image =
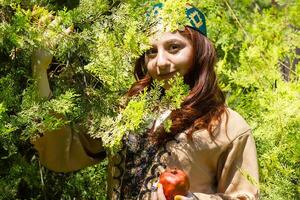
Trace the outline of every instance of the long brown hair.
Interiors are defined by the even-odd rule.
[[[185,83],[189,85],[191,89],[188,96],[184,100],[180,109],[172,111],[170,118],[172,120],[172,124],[169,135],[165,133],[164,129],[159,129],[153,134],[156,141],[163,142],[168,139],[173,138],[176,134],[186,130],[189,137],[196,130],[203,129],[207,129],[212,135],[215,125],[220,123],[221,116],[225,111],[225,97],[218,85],[216,75],[214,68],[216,61],[216,52],[214,47],[207,37],[204,36],[197,31],[189,27],[185,27],[184,31],[178,31],[184,36],[190,40],[193,44],[194,56],[193,66],[190,72],[185,75],[184,78]],[[137,80],[128,91],[127,96],[133,96],[139,94],[143,89],[147,87],[149,88],[152,82],[152,79],[148,73],[145,66],[144,56],[143,54],[136,62],[134,73]]]

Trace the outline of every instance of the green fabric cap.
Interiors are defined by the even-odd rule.
[[[205,17],[203,13],[200,10],[193,6],[189,4],[187,4],[186,7],[186,16],[188,19],[188,21],[189,23],[185,25],[189,26],[195,30],[198,31],[205,36],[207,36],[206,23]],[[156,15],[158,14],[160,9],[162,9],[163,5],[163,3],[159,3],[153,6],[153,11],[154,15]]]

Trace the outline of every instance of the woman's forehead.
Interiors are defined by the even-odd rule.
[[[174,32],[166,32],[154,35],[151,37],[150,38],[150,44],[153,45],[158,45],[170,42],[170,41],[174,41],[189,42],[189,40],[185,37],[178,31]]]

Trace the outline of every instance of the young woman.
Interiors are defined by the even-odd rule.
[[[163,120],[167,118],[172,119],[171,133],[165,133],[164,129],[160,128],[148,130],[141,136],[128,137],[124,142],[124,149],[115,155],[108,155],[109,163],[108,170],[108,199],[165,199],[161,184],[157,184],[159,174],[168,168],[177,168],[186,172],[190,180],[190,191],[186,197],[176,195],[175,199],[199,199],[203,200],[224,199],[258,199],[258,170],[255,143],[252,136],[250,127],[240,115],[226,106],[224,96],[217,83],[214,67],[216,60],[216,53],[213,45],[206,36],[206,31],[204,15],[196,8],[189,6],[187,10],[187,17],[191,22],[181,31],[163,33],[151,42],[153,47],[136,61],[135,74],[137,80],[128,92],[129,97],[136,95],[146,87],[150,87],[154,79],[165,81],[164,90],[169,88],[168,80],[178,73],[184,77],[185,83],[189,85],[191,89],[180,109],[162,114]],[[67,126],[58,130],[46,133],[41,137],[32,142],[39,153],[40,159],[42,164],[53,171],[62,172],[74,171],[93,164],[105,157],[105,152],[101,145],[101,140],[91,139],[81,127],[72,128]],[[33,72],[38,81],[40,95],[47,97],[51,92],[48,82],[46,71],[47,67],[51,62],[51,56],[43,50],[38,50],[33,59]]]

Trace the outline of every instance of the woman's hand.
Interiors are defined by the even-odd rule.
[[[44,71],[48,69],[49,65],[52,61],[53,56],[49,51],[45,49],[39,48],[34,51],[32,57],[32,61],[33,73],[37,73],[41,71]]]
[[[48,68],[52,61],[53,56],[50,52],[49,50],[54,48],[54,44],[56,47],[57,42],[57,38],[52,38],[49,36],[51,31],[51,29],[59,24],[61,20],[57,16],[56,19],[53,15],[49,15],[45,17],[48,19],[41,18],[39,22],[39,26],[44,26],[44,23],[40,23],[40,21],[50,21],[50,23],[45,27],[47,27],[43,34],[43,38],[42,43],[43,43],[42,47],[34,50],[32,56],[32,66],[33,76],[35,77],[40,75],[40,74],[45,72]]]
[[[33,78],[36,80],[38,88],[38,92],[40,97],[47,98],[51,97],[52,93],[49,85],[47,73],[47,69],[49,65],[52,61],[52,57],[53,57],[51,53],[44,49],[38,49],[34,51],[32,58],[32,68]]]
[[[50,49],[54,49],[57,46],[58,42],[62,37],[71,32],[70,28],[63,31],[63,33],[58,36],[54,37],[55,35],[50,33],[53,32],[54,27],[59,25],[60,21],[61,21],[59,17],[56,17],[53,21],[52,19],[54,18],[52,15],[50,24],[48,24],[46,29],[43,35],[43,47],[34,50],[32,56],[32,74],[37,83],[39,96],[44,98],[48,98],[52,96],[52,91],[51,91],[49,83],[47,74],[47,70],[52,61],[53,56],[51,52],[50,53]],[[51,36],[54,35],[53,37]]]
[[[166,200],[166,198],[163,191],[163,187],[162,184],[158,183],[157,184],[157,190],[153,195],[152,200]],[[176,195],[174,198],[174,200],[197,200],[196,197],[195,199],[193,195],[190,191],[187,196]]]
[[[41,96],[43,96],[47,95],[52,92],[49,92],[50,88],[48,83],[47,70],[52,61],[53,56],[51,52],[49,51],[55,49],[61,39],[69,34],[74,30],[73,26],[70,27],[61,31],[61,33],[55,33],[56,28],[60,26],[61,22],[61,18],[59,17],[54,17],[51,15],[48,16],[50,23],[45,25],[47,27],[46,28],[43,34],[42,47],[39,48],[34,50],[32,56],[32,69],[34,80],[35,78],[38,82],[38,86],[40,91]]]
[[[61,33],[55,33],[54,31],[61,23],[61,18],[59,17],[54,17],[51,15],[47,16],[51,22],[47,25],[45,26],[47,27],[45,31],[44,31],[42,43],[43,43],[43,47],[38,49],[34,50],[32,57],[32,66],[34,75],[42,71],[46,71],[51,63],[52,61],[53,56],[51,52],[50,53],[50,49],[55,49],[61,39],[69,34],[74,30],[73,26],[70,27],[66,29],[63,29]]]
[[[153,200],[166,200],[165,196],[163,192],[163,188],[162,184],[158,183],[157,184],[157,190],[158,191],[154,192],[154,198],[151,199]]]

